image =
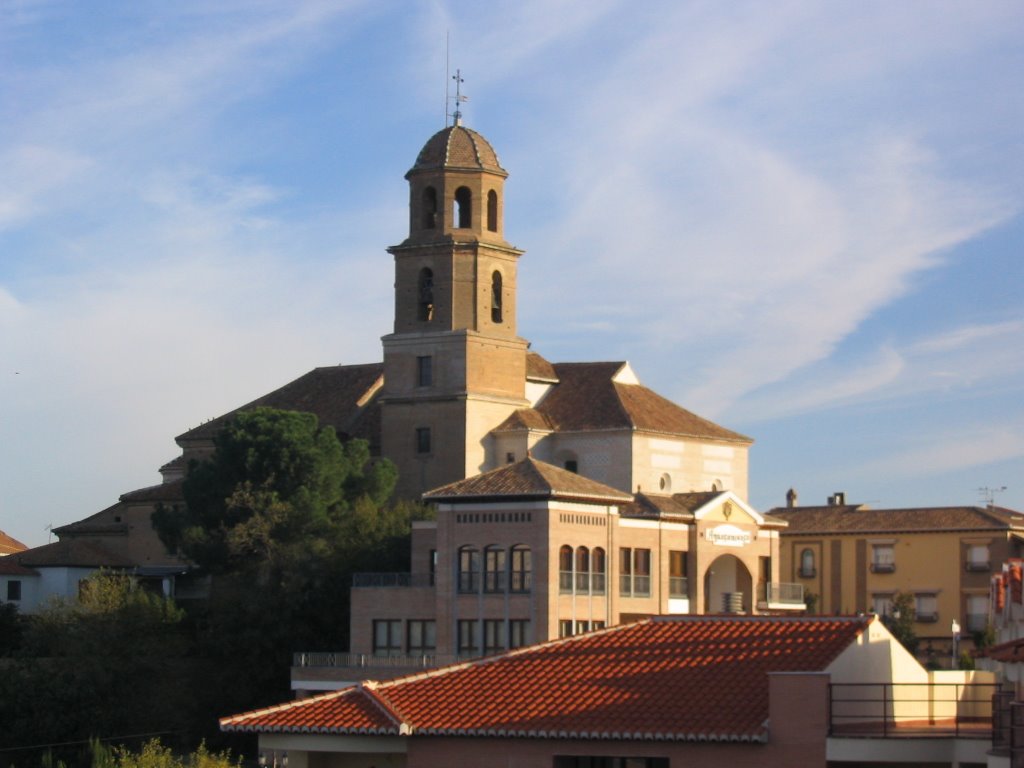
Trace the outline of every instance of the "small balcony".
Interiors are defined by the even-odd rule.
[[[862,738],[950,738],[991,739],[993,732],[994,695],[999,692],[999,683],[834,683],[829,685],[829,737]]]
[[[773,582],[761,582],[758,586],[758,608],[762,610],[806,610],[804,585],[795,583]]]

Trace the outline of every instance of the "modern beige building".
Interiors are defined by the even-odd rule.
[[[918,650],[920,657],[948,665],[958,626],[962,650],[971,649],[973,633],[985,630],[989,622],[990,579],[1008,558],[1020,557],[1024,548],[1024,514],[998,507],[949,507],[874,509],[858,504],[846,504],[842,494],[836,494],[823,506],[790,506],[771,510],[770,515],[790,523],[781,533],[781,578],[801,584],[820,614],[872,613],[891,615],[894,594],[909,593],[915,600],[915,632],[921,642]]]

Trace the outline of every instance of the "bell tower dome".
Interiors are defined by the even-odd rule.
[[[409,497],[496,466],[489,432],[514,410],[525,406],[526,341],[516,336],[516,268],[521,252],[504,240],[503,196],[506,173],[487,139],[457,122],[435,134],[426,142],[405,178],[409,181],[409,237],[388,249],[395,261],[394,333],[383,337],[385,376],[382,398],[382,449],[399,467],[398,493]]]

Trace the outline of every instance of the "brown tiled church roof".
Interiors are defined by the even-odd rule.
[[[671,495],[660,495],[637,493],[634,502],[623,509],[621,513],[623,517],[679,517],[692,519],[694,512],[720,496],[725,495],[725,491],[679,493]]]
[[[261,406],[309,412],[317,416],[320,426],[332,426],[341,438],[361,438],[369,441],[372,453],[379,453],[379,406],[375,395],[383,381],[383,363],[357,365],[320,367],[277,389],[241,407],[205,423],[179,436],[177,440],[181,442],[212,440],[228,420],[240,412]]]
[[[586,431],[624,429],[734,442],[751,443],[750,438],[722,427],[683,408],[642,385],[616,382],[614,378],[627,363],[619,362],[558,363],[550,366],[558,382],[535,408],[519,410],[499,426],[495,431],[507,431],[526,428],[560,431]]]
[[[526,373],[527,379],[539,380],[553,382],[557,382],[558,378],[554,365],[536,352],[528,351],[526,361]]]
[[[533,499],[544,498],[582,499],[606,502],[627,502],[632,500],[632,495],[571,472],[532,458],[527,458],[518,462],[443,486],[424,494],[424,500],[432,501],[457,502],[499,497],[529,498]]]
[[[457,168],[477,170],[485,170],[507,176],[507,172],[501,167],[496,152],[487,140],[477,132],[460,125],[453,125],[440,131],[430,138],[422,148],[410,173],[422,170],[430,170],[444,168]]]
[[[722,742],[767,740],[769,723],[769,672],[823,671],[866,630],[875,617],[737,617],[663,616],[570,637],[391,681],[371,683],[220,720],[222,730],[273,733],[370,734],[475,737],[597,739]]]
[[[768,514],[790,522],[786,535],[841,533],[869,533],[968,530],[1005,530],[1009,528],[1024,530],[1024,515],[1004,509],[967,506],[879,509],[872,509],[857,505],[839,505],[835,506],[789,507],[773,508]]]

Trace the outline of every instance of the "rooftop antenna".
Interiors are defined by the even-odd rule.
[[[1004,492],[1007,490],[1007,486],[995,487],[979,487],[977,490],[981,497],[988,507],[994,507],[996,494]]]
[[[450,75],[449,53],[450,51],[450,31],[446,31],[446,71],[445,82],[446,86],[445,91],[445,127],[448,127],[448,116],[453,118],[453,125],[461,125],[462,114],[459,105],[469,100],[468,96],[461,95],[461,84],[465,81],[461,76],[461,70],[457,69],[455,75]],[[453,79],[456,83],[456,96],[454,97],[455,107],[454,111],[449,115],[448,110],[448,105],[452,100],[450,93],[450,83]]]

